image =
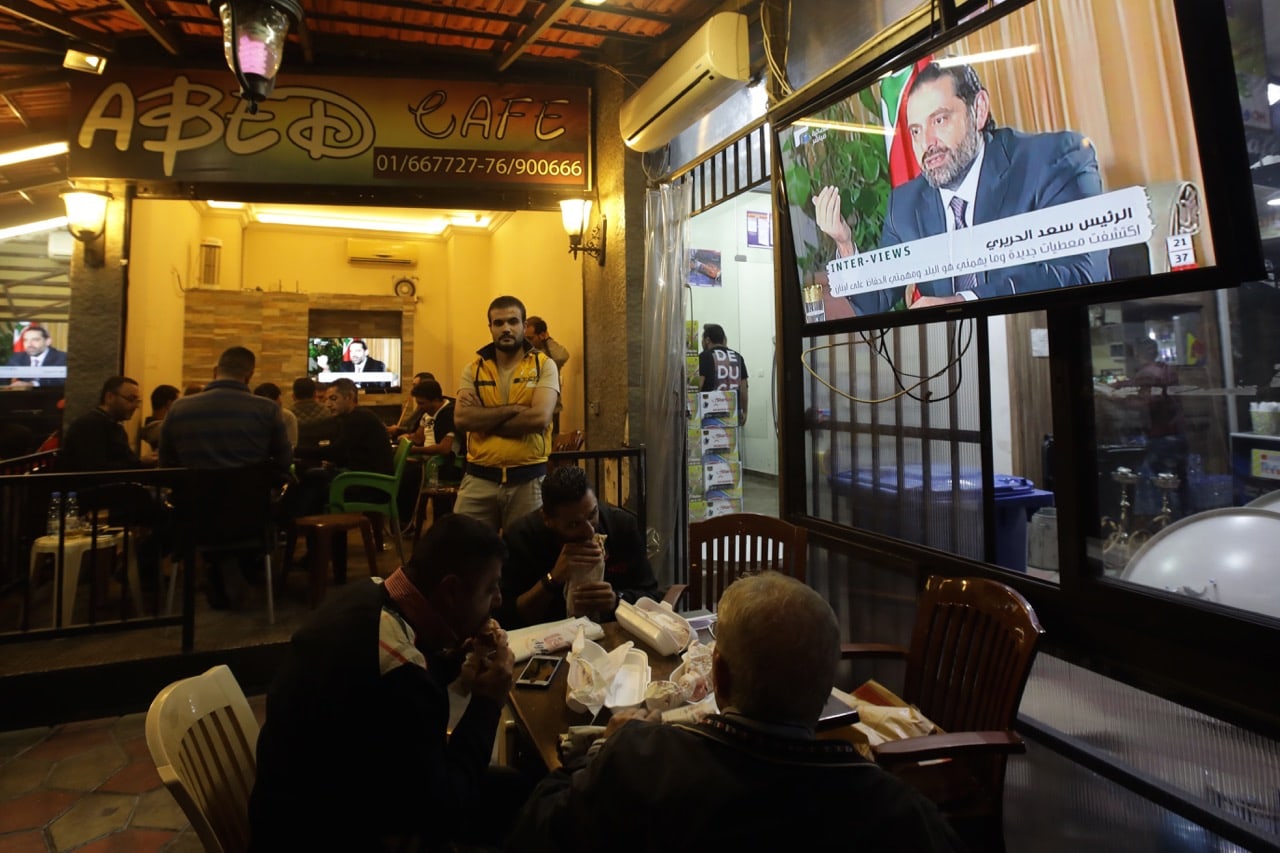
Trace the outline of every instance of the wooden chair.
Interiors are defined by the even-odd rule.
[[[552,452],[561,452],[581,450],[585,442],[585,435],[583,430],[576,430],[572,432],[556,434],[552,439]]]
[[[159,776],[190,821],[205,850],[223,853],[247,850],[249,839],[248,801],[256,778],[256,745],[260,727],[236,679],[227,666],[218,665],[199,675],[172,683],[159,692],[146,715],[145,737]]]
[[[578,464],[573,460],[557,459],[555,453],[572,452],[581,450],[585,442],[585,435],[582,429],[567,433],[561,433],[553,436],[551,453],[547,467],[548,472],[565,465]]]
[[[931,798],[975,849],[1003,849],[1002,816],[1003,787],[1007,755],[1026,751],[1021,739],[1012,728],[1043,629],[1028,601],[1011,587],[988,579],[930,577],[920,598],[910,648],[883,644],[843,644],[842,655],[849,659],[888,657],[907,660],[902,699],[917,707],[946,733],[893,741],[874,748],[877,762],[905,779]],[[950,761],[920,765],[940,758]]]
[[[687,609],[714,609],[725,588],[740,576],[772,569],[805,582],[807,554],[807,530],[779,519],[751,513],[725,515],[689,524],[688,561],[689,572]],[[678,584],[667,591],[666,600],[676,600],[683,590]]]

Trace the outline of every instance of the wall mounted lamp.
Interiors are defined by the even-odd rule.
[[[64,56],[63,67],[70,70],[74,70],[97,75],[101,75],[104,71],[108,60],[100,55],[68,47]]]
[[[221,20],[225,58],[240,87],[239,96],[247,101],[249,114],[257,113],[258,104],[270,95],[282,60],[285,42],[291,25],[302,21],[303,11],[297,0],[208,0],[210,8]]]
[[[113,197],[109,192],[90,190],[73,190],[60,194],[66,207],[68,231],[79,241],[84,244],[85,265],[92,267],[102,267],[105,262],[105,248],[103,236],[105,231],[107,208]]]
[[[592,231],[588,242],[583,241],[585,229],[590,220],[592,201],[581,199],[560,200],[563,225],[569,237],[569,250],[576,260],[579,253],[595,257],[601,267],[605,265],[607,233],[607,217],[602,215],[599,224]]]

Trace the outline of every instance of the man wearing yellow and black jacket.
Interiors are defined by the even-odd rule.
[[[487,312],[492,343],[478,350],[478,357],[463,370],[454,414],[456,428],[467,431],[467,462],[454,511],[487,522],[497,530],[541,506],[541,484],[551,446],[551,420],[559,394],[559,375],[554,361],[534,348],[525,338],[525,306],[514,296],[500,296],[491,303]]]

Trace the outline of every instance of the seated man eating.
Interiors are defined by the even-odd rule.
[[[505,548],[490,527],[467,517],[449,514],[433,525],[417,545],[412,559],[385,580],[373,579],[353,584],[326,602],[294,636],[267,695],[267,715],[257,743],[257,775],[249,806],[252,851],[314,850],[355,851],[446,849],[451,841],[497,846],[529,788],[517,774],[488,766],[502,708],[512,684],[513,655],[490,611],[500,603],[499,580]],[[450,731],[450,701],[446,687],[458,677],[471,700]]]
[[[510,554],[503,572],[503,608],[500,619],[505,626],[518,627],[585,615],[597,620],[611,620],[620,599],[634,604],[640,597],[656,597],[657,583],[646,554],[644,538],[635,517],[625,510],[599,503],[582,468],[564,465],[548,474],[542,484],[542,507],[517,519],[503,534]]]

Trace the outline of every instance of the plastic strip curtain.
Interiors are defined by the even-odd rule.
[[[683,182],[650,188],[646,196],[646,255],[643,306],[643,385],[645,442],[647,446],[647,492],[651,563],[661,586],[682,578],[685,569],[683,556],[686,520],[683,480],[685,402],[684,389],[684,323],[682,299],[690,202],[690,184]]]

